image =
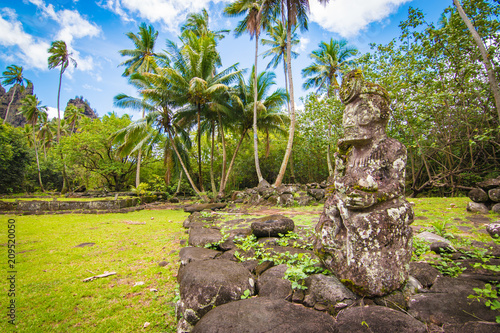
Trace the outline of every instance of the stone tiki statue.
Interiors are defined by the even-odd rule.
[[[412,232],[409,225],[413,222],[413,210],[404,197],[405,181],[406,148],[399,141],[387,137],[385,131],[390,112],[388,95],[385,89],[378,85],[364,81],[361,70],[354,70],[344,76],[339,96],[346,106],[343,117],[344,137],[338,143],[338,149],[335,155],[336,165],[333,185],[331,186],[324,209],[316,228],[317,237],[314,248],[323,262],[340,280],[358,294],[366,296],[382,296],[402,287],[408,278],[409,265],[412,251]]]

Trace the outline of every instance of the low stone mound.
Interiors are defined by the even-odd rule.
[[[488,179],[484,181],[477,183],[475,188],[469,191],[468,196],[472,201],[467,206],[467,211],[472,212],[484,214],[488,214],[489,210],[492,210],[497,213],[500,212],[500,177],[493,179]]]
[[[272,299],[265,297],[258,297],[256,298],[242,300],[217,307],[204,316],[196,325],[192,331],[194,333],[252,333],[256,332],[277,333],[300,333],[337,332],[335,320],[330,316],[324,313],[305,308],[304,306],[296,305],[281,299]]]
[[[212,210],[212,211],[225,208],[227,204],[225,203],[209,203],[207,204],[196,204],[188,206],[184,208],[184,211],[189,213],[200,212],[206,210]]]
[[[337,318],[337,327],[339,333],[355,333],[359,332],[386,333],[426,333],[427,329],[425,324],[410,316],[398,311],[382,306],[361,306],[359,307],[351,307],[342,311]]]

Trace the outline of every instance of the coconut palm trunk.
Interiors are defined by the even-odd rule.
[[[258,149],[258,138],[257,115],[257,103],[258,97],[257,76],[258,48],[258,44],[259,36],[258,31],[255,35],[255,39],[256,43],[255,48],[255,52],[254,87],[254,95],[253,118],[253,133],[254,153],[255,165],[259,183],[264,179],[262,176],[260,168]]]
[[[453,0],[456,7],[460,16],[466,25],[479,49],[481,54],[483,64],[487,72],[489,84],[492,91],[495,102],[496,107],[499,121],[500,121],[500,92],[499,83],[496,77],[495,72],[490,61],[489,56],[482,40],[480,36],[471,22],[467,16],[461,5],[459,0]]]
[[[35,124],[31,127],[33,127],[33,138],[35,151],[37,166],[38,175],[40,187],[42,192],[44,192],[43,184],[42,183],[40,167],[38,152],[35,131],[36,124]]]
[[[227,159],[227,155],[225,137],[224,130],[222,124],[222,119],[219,111],[218,113],[219,127],[219,132],[221,136],[223,154],[222,167],[221,178],[219,187],[219,191],[218,198],[222,198],[223,197],[223,193],[222,189],[225,188],[225,178]]]
[[[214,123],[212,120],[212,124],[211,143],[211,155],[210,174],[211,182],[213,197],[215,199],[217,195],[217,188],[215,183],[214,172],[214,160],[215,140],[215,128]]]
[[[294,94],[293,83],[293,79],[291,65],[291,28],[292,24],[290,15],[288,15],[287,34],[287,43],[286,56],[288,75],[289,86],[290,100],[290,124],[288,141],[287,146],[281,167],[279,173],[275,182],[273,186],[277,186],[281,185],[292,150],[296,122],[295,115]],[[287,9],[289,14],[291,10],[290,4],[287,0]]]
[[[14,89],[13,94],[7,108],[4,120],[3,119],[3,123],[5,126],[8,117],[11,105],[14,99],[15,93],[16,93],[17,85],[14,85]]]
[[[223,187],[222,185],[219,191],[219,196],[222,197],[226,188],[228,180],[232,170],[238,152],[245,136],[247,131],[245,130],[242,134],[236,148],[234,152],[229,166],[226,174],[224,178]]]
[[[180,154],[177,149],[175,145],[171,131],[168,128],[168,133],[170,142],[178,158],[183,170],[187,177],[190,184],[195,192],[203,201],[208,202],[210,202],[209,201],[208,197],[197,188],[190,175],[182,159]]]

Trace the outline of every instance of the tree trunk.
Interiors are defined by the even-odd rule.
[[[37,165],[38,175],[40,187],[42,192],[44,192],[43,184],[42,183],[40,167],[38,154],[37,143],[36,144],[35,128],[36,124],[34,124],[33,127],[33,137],[35,152]]]
[[[187,177],[190,184],[195,192],[203,201],[208,202],[209,202],[209,200],[207,196],[198,190],[189,173],[175,145],[172,134],[171,133],[169,129],[168,131],[170,142],[178,158],[183,170]]]
[[[140,147],[138,153],[137,161],[136,178],[136,188],[138,188],[140,184],[140,173],[141,167],[142,151],[142,147]],[[142,114],[142,118],[146,117],[145,116],[145,110],[143,107]]]
[[[224,186],[219,189],[219,193],[218,195],[219,197],[223,197],[224,196],[224,192],[226,188],[228,180],[234,164],[236,156],[238,152],[242,142],[246,133],[246,129],[242,134],[240,139],[234,152],[228,169],[227,173],[224,178],[224,183],[223,181]]]
[[[291,25],[290,4],[287,0],[288,23],[287,26],[287,64],[289,85],[290,97],[290,121],[289,136],[286,150],[280,170],[276,180],[274,184],[275,187],[281,185],[292,149],[293,145],[294,134],[295,128],[295,111],[294,98],[293,79],[291,65]]]
[[[61,65],[60,75],[59,80],[59,84],[57,102],[58,119],[57,126],[57,140],[58,144],[60,141],[60,134],[61,136],[60,129],[60,124],[61,120],[60,113],[60,94],[62,79],[63,70],[63,66]]]
[[[255,165],[259,184],[263,179],[260,168],[258,152],[258,139],[257,116],[257,103],[258,95],[257,78],[258,74],[257,72],[258,50],[258,44],[259,36],[258,31],[255,35],[256,44],[255,45],[255,54],[254,77],[254,97],[253,120],[253,133],[254,153]]]
[[[3,123],[5,126],[8,117],[10,108],[14,98],[17,88],[17,83],[16,85],[15,83],[14,88],[13,94],[7,108],[4,120],[3,119]]]
[[[483,60],[483,64],[486,69],[488,77],[489,84],[491,88],[494,98],[498,116],[500,122],[500,92],[499,83],[496,77],[486,49],[484,44],[480,36],[476,30],[467,16],[461,5],[459,0],[453,0],[459,14],[469,30],[472,36],[480,51]]]
[[[216,112],[218,113],[219,123],[219,132],[221,136],[223,153],[222,170],[221,175],[221,179],[219,187],[219,189],[225,187],[225,178],[226,168],[227,158],[226,145],[224,132],[222,124],[222,120],[221,117],[220,112]]]
[[[183,171],[181,170],[179,174],[179,179],[176,191],[174,194],[175,197],[180,191],[182,180],[183,175]]]
[[[198,104],[197,123],[197,135],[198,155],[198,171],[199,183],[199,187],[202,192],[204,192],[203,181],[202,175],[201,156],[201,110],[201,106],[202,105]]]
[[[329,121],[328,128],[328,134],[327,141],[328,139],[327,150],[327,164],[328,168],[329,176],[333,176],[334,171],[332,162],[331,157],[331,142],[330,144],[331,138],[331,124]]]
[[[215,138],[214,139],[215,133],[215,128],[214,123],[212,120],[212,124],[211,143],[211,155],[210,174],[211,182],[213,197],[215,200],[217,193],[217,188],[215,182],[214,174],[213,170],[214,158],[214,152],[215,146],[214,148],[215,142],[214,144]]]

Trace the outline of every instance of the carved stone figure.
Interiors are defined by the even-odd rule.
[[[343,117],[344,138],[338,141],[338,148],[335,154],[336,166],[333,184],[327,192],[328,197],[322,214],[316,228],[317,237],[314,248],[323,262],[340,280],[358,294],[368,296],[381,296],[401,288],[408,278],[409,265],[412,249],[412,232],[409,226],[413,221],[413,211],[404,196],[405,182],[406,147],[398,141],[386,136],[385,129],[390,115],[388,95],[384,87],[365,81],[360,70],[354,70],[344,76],[339,96],[346,106]]]

